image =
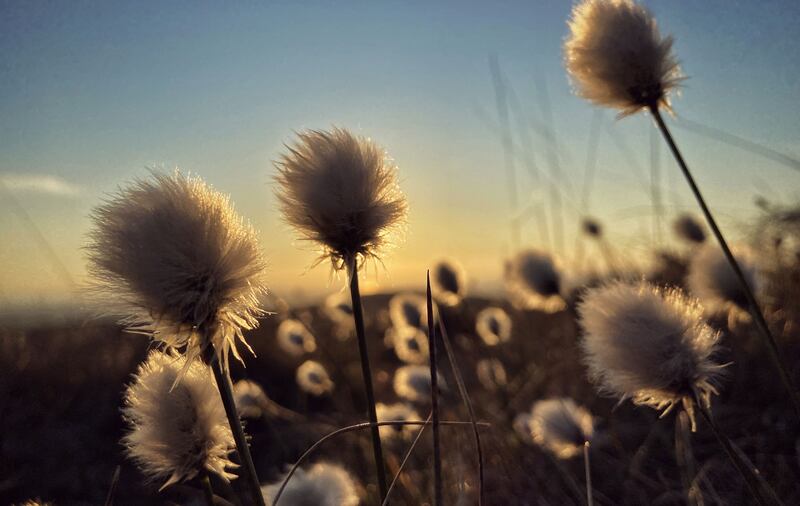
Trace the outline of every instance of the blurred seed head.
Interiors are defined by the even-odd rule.
[[[338,292],[330,295],[325,299],[324,310],[326,314],[332,321],[338,325],[349,326],[353,326],[353,310],[350,296],[342,292]]]
[[[516,415],[512,423],[514,431],[524,442],[529,443],[533,442],[531,431],[532,414],[529,412],[524,412]]]
[[[557,457],[563,459],[569,459],[582,453],[584,444],[592,440],[594,433],[593,418],[588,411],[568,398],[555,398],[538,401],[533,405],[530,422],[531,435],[534,442]]]
[[[487,346],[493,346],[510,341],[512,328],[512,322],[509,316],[503,309],[496,307],[483,308],[477,315],[475,326],[476,332]]]
[[[709,243],[702,248],[691,258],[687,280],[687,284],[692,294],[698,297],[708,311],[716,313],[726,313],[732,309],[747,313],[748,309],[748,304],[746,296],[733,269],[728,262],[724,254],[718,245]],[[755,257],[749,249],[742,245],[737,245],[731,249],[751,290],[755,293],[760,289],[760,282],[758,268],[755,261]]]
[[[289,481],[280,498],[279,504],[283,506],[358,506],[360,502],[356,483],[352,476],[343,468],[335,464],[320,462],[313,465],[308,470],[298,469]],[[275,482],[262,487],[262,493],[267,503],[271,504],[284,480],[283,477]]]
[[[689,243],[700,244],[704,242],[706,238],[706,233],[705,228],[701,222],[696,219],[693,215],[687,213],[679,216],[673,223],[673,229],[677,237]]]
[[[321,396],[333,391],[335,385],[324,366],[318,362],[312,360],[308,360],[299,366],[296,372],[296,380],[299,387],[305,392],[314,396]]]
[[[128,455],[151,480],[165,480],[162,489],[172,484],[191,479],[204,470],[215,473],[226,481],[236,477],[225,469],[238,467],[229,460],[229,455],[236,447],[216,385],[208,366],[197,360],[187,363],[186,357],[173,352],[151,351],[144,363],[139,366],[133,381],[125,390],[123,414],[131,430],[121,439]],[[176,379],[182,374],[182,380],[176,384]]]
[[[392,327],[388,331],[395,353],[400,360],[409,364],[424,364],[428,363],[429,357],[429,344],[427,334],[420,329],[415,327]]]
[[[597,384],[600,391],[663,411],[662,417],[676,406],[682,405],[694,423],[694,399],[710,406],[710,395],[716,394],[723,367],[715,361],[714,356],[718,351],[719,334],[708,326],[703,319],[703,309],[697,300],[688,297],[678,289],[661,289],[644,282],[632,283],[617,282],[589,290],[577,309],[584,335],[581,345],[590,378]]]
[[[525,250],[518,253],[505,263],[505,283],[509,296],[517,308],[528,310],[537,310],[549,313],[561,311],[567,306],[560,293],[561,287],[561,276],[554,260],[549,254],[534,250]]]
[[[570,32],[564,44],[564,55],[566,68],[578,95],[597,105],[617,109],[624,115],[632,114],[651,105],[669,107],[669,95],[678,85],[683,78],[677,60],[672,51],[673,38],[661,36],[654,18],[646,8],[633,0],[584,0],[574,6],[568,24]]]
[[[425,402],[430,399],[431,387],[431,381],[430,370],[428,366],[420,365],[407,365],[398,368],[395,373],[393,383],[394,389],[397,395],[402,398],[414,402]],[[438,384],[440,388],[444,388],[444,379],[437,375]]]
[[[279,347],[288,354],[294,357],[299,357],[307,353],[313,353],[317,348],[315,338],[303,323],[294,319],[288,319],[281,322],[277,329],[276,335]]]
[[[329,131],[311,130],[300,132],[295,143],[287,147],[287,152],[276,162],[278,190],[276,194],[285,221],[296,230],[301,239],[315,243],[322,248],[321,258],[330,258],[336,269],[344,268],[347,262],[366,257],[379,257],[381,248],[404,226],[407,212],[407,203],[397,184],[397,170],[383,149],[367,138],[359,137],[342,128],[334,128]]]
[[[416,421],[421,420],[416,410],[412,407],[403,403],[385,404],[377,402],[376,407],[377,421]],[[411,439],[422,426],[404,425],[386,425],[379,427],[380,435],[382,440],[387,441],[402,439]]]
[[[264,416],[266,406],[270,403],[269,399],[261,386],[254,381],[246,380],[239,380],[234,384],[233,389],[235,404],[240,417],[257,419]]]
[[[483,387],[488,391],[492,392],[504,389],[508,382],[506,370],[501,361],[497,359],[493,358],[491,359],[482,359],[478,361],[476,368],[478,378]]]
[[[423,328],[427,327],[427,311],[426,298],[417,294],[411,293],[404,293],[393,296],[390,300],[389,305],[389,313],[391,321],[394,327],[408,327]]]
[[[588,217],[583,219],[582,224],[582,229],[585,234],[590,237],[594,238],[598,238],[602,237],[603,230],[600,222],[592,218]]]
[[[434,298],[440,303],[446,306],[457,306],[466,295],[467,291],[467,284],[466,273],[462,266],[458,262],[453,259],[445,259],[437,262],[431,272],[431,291]]]
[[[94,292],[99,302],[112,311],[125,316],[124,322],[130,329],[147,333],[171,347],[185,350],[190,359],[199,356],[207,346],[212,346],[223,365],[227,368],[229,350],[238,358],[236,338],[246,345],[241,331],[255,328],[263,312],[259,306],[259,296],[267,292],[263,280],[264,263],[254,230],[235,211],[227,196],[218,193],[199,178],[186,176],[177,171],[170,175],[154,173],[147,180],[138,180],[110,197],[91,214],[94,226],[88,247],[89,271],[92,276]]]

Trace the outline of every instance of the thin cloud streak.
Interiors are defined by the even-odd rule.
[[[77,195],[83,190],[81,186],[67,181],[60,177],[54,175],[42,174],[0,173],[0,185],[9,191],[44,194],[69,197]]]

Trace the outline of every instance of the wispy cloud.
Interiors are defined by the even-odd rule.
[[[53,175],[43,174],[0,173],[0,189],[4,188],[16,192],[24,192],[46,194],[60,196],[74,196],[80,193],[82,190],[81,186],[67,181],[60,177]]]

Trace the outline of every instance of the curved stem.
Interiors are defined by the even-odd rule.
[[[796,413],[800,418],[800,400],[787,371],[780,358],[778,347],[752,291],[739,265],[731,251],[719,228],[678,148],[673,139],[664,121],[656,104],[649,108],[660,130],[683,173],[708,223],[736,277],[747,300],[750,310],[762,337],[766,344],[771,359],[779,374],[781,380],[789,395]]]
[[[431,421],[384,421],[380,422],[365,422],[341,428],[334,431],[321,438],[316,442],[299,457],[288,473],[275,496],[272,502],[272,506],[276,506],[278,501],[289,481],[299,467],[315,450],[325,442],[341,434],[368,428],[377,428],[381,426],[394,425],[406,426],[423,425],[430,425]],[[440,421],[439,425],[466,425],[471,422],[453,421]],[[479,423],[480,426],[489,427],[488,423]]]
[[[434,506],[441,506],[443,498],[442,485],[441,452],[439,426],[438,395],[437,353],[436,332],[433,314],[433,307],[431,294],[430,275],[428,270],[427,277],[426,298],[429,348],[429,356],[431,387],[431,392],[433,431],[433,449],[434,481]]]
[[[371,423],[377,423],[376,405],[372,381],[372,377],[367,344],[359,285],[357,259],[353,258],[347,262],[347,269],[355,327],[359,348],[361,367],[367,401],[368,418]],[[379,491],[381,500],[386,496],[387,486],[382,447],[379,432],[377,425],[371,426],[372,446]]]
[[[719,429],[713,420],[709,411],[703,404],[698,401],[696,403],[702,416],[711,429],[713,433],[729,459],[745,482],[749,490],[759,505],[764,506],[770,504],[762,494],[760,485],[757,478],[752,471],[741,459],[732,446],[730,441]]]
[[[387,506],[389,501],[389,497],[396,483],[404,469],[412,453],[424,432],[426,425],[423,425],[418,432],[400,464],[398,469],[389,486],[387,491],[387,495],[380,506]],[[432,416],[430,413],[426,420],[426,424],[430,423]]]

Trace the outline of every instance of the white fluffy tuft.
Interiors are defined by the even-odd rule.
[[[672,51],[673,38],[661,36],[654,18],[646,8],[633,0],[584,0],[574,6],[569,24],[570,33],[564,44],[565,66],[579,95],[595,104],[620,110],[623,115],[631,114],[650,106],[669,106],[669,94],[683,79],[676,59]]]
[[[122,440],[128,454],[151,480],[166,480],[161,488],[181,481],[190,480],[203,470],[211,471],[226,480],[237,477],[225,469],[238,467],[227,458],[236,447],[217,388],[208,366],[196,360],[187,365],[187,358],[172,352],[151,351],[145,362],[139,366],[133,382],[125,391],[123,414],[131,429]],[[182,380],[176,384],[176,379],[182,374]]]
[[[389,313],[393,326],[398,327],[404,327],[427,328],[427,315],[426,298],[414,293],[403,293],[394,296],[390,299],[389,306]]]
[[[475,329],[477,334],[484,342],[488,346],[495,346],[509,341],[511,337],[512,327],[512,323],[511,319],[503,309],[495,307],[489,307],[481,310],[476,317]]]
[[[254,381],[246,380],[239,380],[233,385],[233,390],[236,408],[238,413],[241,418],[251,418],[255,419],[260,418],[265,414],[266,408],[271,402],[261,386]]]
[[[430,399],[431,389],[431,381],[430,370],[428,366],[420,365],[407,365],[398,368],[395,373],[393,382],[393,386],[396,394],[402,398],[414,402],[425,402]],[[443,379],[437,376],[438,384],[440,388],[444,388]]]
[[[281,349],[288,354],[294,357],[299,357],[307,353],[313,353],[317,348],[316,341],[314,337],[304,324],[297,320],[293,319],[288,319],[281,322],[277,329],[276,338]]]
[[[479,381],[486,390],[492,392],[502,390],[508,384],[508,378],[506,370],[501,361],[495,358],[480,359],[476,366],[476,370]]]
[[[452,259],[439,260],[431,272],[431,290],[433,297],[442,304],[446,306],[457,306],[466,295],[467,291],[467,284],[466,273],[462,266],[456,261]]]
[[[420,421],[419,413],[412,407],[403,403],[385,404],[381,403],[377,403],[376,408],[377,419],[379,422],[386,421]],[[407,425],[385,425],[379,427],[381,439],[389,441],[400,439],[411,439],[421,426]]]
[[[335,268],[339,269],[358,258],[379,256],[381,247],[404,226],[407,210],[407,203],[397,184],[397,170],[384,151],[369,139],[356,136],[344,129],[334,128],[329,131],[308,130],[298,134],[298,139],[276,163],[278,189],[276,193],[285,221],[295,228],[301,239],[314,242],[322,248],[321,258],[331,258]]]
[[[688,243],[696,244],[700,244],[704,242],[706,238],[706,233],[705,228],[702,223],[697,220],[696,217],[691,214],[685,213],[676,218],[673,224],[673,229],[677,237]]]
[[[393,327],[387,330],[387,336],[391,343],[397,357],[402,361],[409,364],[424,364],[428,363],[429,357],[429,343],[427,334],[420,329],[415,327]]]
[[[588,411],[568,398],[556,398],[538,401],[533,406],[529,426],[533,441],[559,458],[568,459],[580,454],[585,443],[591,442],[594,434],[594,425],[592,416]]]
[[[238,358],[236,339],[247,345],[241,332],[258,326],[257,317],[264,314],[259,305],[259,296],[266,292],[262,277],[265,266],[254,230],[236,213],[227,196],[218,193],[199,178],[186,176],[177,171],[170,175],[153,173],[151,178],[137,181],[118,192],[93,211],[94,228],[88,248],[89,270],[94,280],[94,291],[104,306],[125,317],[124,322],[130,329],[146,333],[173,348],[185,349],[190,359],[198,356],[211,345],[226,368],[229,350]]]
[[[694,423],[694,399],[709,407],[711,394],[717,394],[717,385],[724,367],[713,360],[718,348],[719,334],[706,324],[703,318],[703,309],[697,300],[688,297],[678,289],[661,289],[644,282],[632,283],[617,282],[589,290],[578,308],[584,337],[581,343],[590,378],[599,385],[601,391],[624,399],[629,398],[636,404],[647,405],[667,413],[681,403]]]
[[[299,387],[305,392],[314,396],[320,396],[332,392],[335,385],[324,366],[318,362],[312,360],[308,360],[299,366],[296,372],[296,380]]]
[[[746,296],[733,269],[728,262],[723,252],[715,242],[706,245],[696,254],[692,257],[687,278],[687,284],[692,294],[699,298],[707,310],[713,313],[726,313],[732,309],[747,313],[748,305]],[[737,245],[731,249],[753,293],[758,291],[760,287],[758,270],[752,252],[743,245]]]
[[[360,502],[356,483],[350,474],[343,468],[335,464],[318,462],[307,470],[298,469],[289,481],[280,498],[279,504],[283,506],[358,506]],[[283,477],[273,483],[262,487],[262,493],[267,503],[271,504],[283,481]]]
[[[551,313],[561,311],[567,306],[560,293],[561,289],[561,276],[555,261],[549,254],[534,250],[526,250],[520,252],[505,264],[505,284],[511,300],[519,309],[536,310]]]

